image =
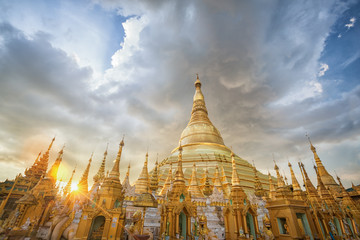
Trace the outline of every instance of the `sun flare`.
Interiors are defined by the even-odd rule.
[[[77,191],[78,189],[78,183],[72,183],[71,188],[72,193],[73,191]]]

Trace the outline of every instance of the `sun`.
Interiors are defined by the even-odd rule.
[[[79,190],[78,189],[78,183],[72,183],[71,186],[71,192]]]

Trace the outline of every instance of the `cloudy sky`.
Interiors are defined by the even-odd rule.
[[[125,144],[121,166],[122,178],[130,161],[132,166],[132,181],[137,178],[148,148],[151,168],[158,154],[160,159],[166,158],[177,145],[181,133],[190,117],[195,76],[199,73],[211,121],[220,130],[227,146],[232,146],[235,153],[249,161],[253,160],[261,172],[273,171],[273,157],[288,176],[287,161],[295,162],[302,160],[310,174],[314,176],[312,155],[305,134],[309,134],[324,164],[332,175],[336,171],[346,185],[360,184],[360,68],[360,1],[207,1],[123,0],[119,1],[23,0],[0,0],[0,180],[11,178],[31,165],[40,151],[45,151],[52,137],[57,136],[50,157],[50,165],[55,160],[57,153],[65,143],[64,160],[59,177],[67,182],[73,168],[77,166],[75,181],[79,179],[92,152],[94,157],[90,174],[94,175],[100,165],[103,153],[109,143],[107,169],[111,168],[121,138],[125,133]]]

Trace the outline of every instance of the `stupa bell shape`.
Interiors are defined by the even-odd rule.
[[[186,184],[189,184],[192,173],[193,165],[195,162],[197,167],[196,176],[204,175],[206,167],[212,179],[215,174],[216,167],[221,166],[222,175],[221,178],[221,183],[227,195],[231,192],[229,188],[232,176],[232,163],[231,150],[226,146],[220,133],[210,120],[208,115],[208,111],[205,102],[204,96],[201,89],[202,85],[197,75],[195,83],[195,93],[193,98],[193,102],[190,120],[185,128],[182,132],[179,140],[180,144],[173,150],[168,158],[163,160],[159,165],[159,176],[160,174],[159,186],[163,185],[166,181],[166,177],[171,164],[176,164],[178,161],[178,153],[180,145],[182,149],[182,168],[184,177]],[[254,173],[252,165],[247,161],[234,154],[235,163],[241,174],[241,186],[245,191],[254,192]],[[269,188],[268,178],[259,172],[258,177],[265,189]],[[199,184],[203,186],[204,180],[199,178]]]

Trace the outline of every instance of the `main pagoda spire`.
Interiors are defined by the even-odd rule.
[[[212,123],[208,117],[208,112],[206,107],[205,102],[204,96],[201,90],[201,83],[197,74],[197,78],[195,82],[195,93],[193,99],[193,104],[190,121],[187,126],[183,131],[181,135],[180,141],[184,145],[195,143],[203,143],[205,142],[210,143],[214,143],[224,145],[224,143],[220,133]]]

